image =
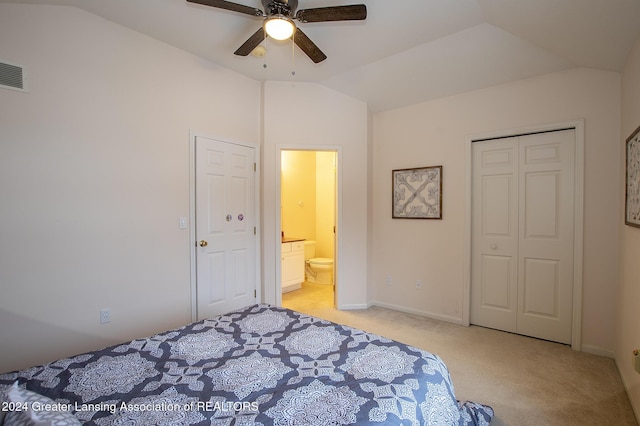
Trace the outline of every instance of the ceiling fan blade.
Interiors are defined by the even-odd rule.
[[[321,62],[328,57],[305,35],[298,27],[294,34],[294,41],[297,46],[315,63]]]
[[[255,8],[231,2],[223,0],[187,0],[188,2],[219,8],[237,12],[254,16],[262,16],[265,14],[259,9]]]
[[[260,27],[248,40],[234,52],[235,55],[242,56],[246,56],[252,52],[264,39],[265,35],[263,27]]]
[[[357,20],[364,20],[367,16],[367,12],[366,5],[362,4],[358,4],[356,5],[326,7],[306,9],[299,10],[296,14],[296,18],[301,22],[319,22],[334,21]]]

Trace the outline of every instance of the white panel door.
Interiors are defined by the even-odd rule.
[[[518,333],[564,343],[571,343],[573,292],[574,196],[574,155],[575,133],[573,129],[532,135],[522,137],[519,145],[520,155],[519,220],[520,226],[519,241],[518,296]]]
[[[518,230],[518,158],[517,137],[472,144],[474,170],[472,208],[472,254],[471,323],[512,332],[516,332],[517,314]]]
[[[575,130],[564,130],[474,143],[472,147],[473,157],[472,223],[471,323],[564,343],[571,343],[572,315],[574,217],[574,158]]]
[[[244,146],[197,136],[196,141],[196,253],[197,318],[201,319],[225,313],[252,304],[256,302],[256,250],[254,193],[255,189],[255,149]]]

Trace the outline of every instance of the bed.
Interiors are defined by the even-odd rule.
[[[438,425],[488,425],[493,417],[493,408],[479,403],[457,401],[447,367],[439,357],[426,351],[357,329],[340,325],[294,311],[265,304],[258,304],[220,316],[193,323],[178,329],[0,376],[1,413],[6,424],[47,424],[134,425],[326,425],[349,424]]]

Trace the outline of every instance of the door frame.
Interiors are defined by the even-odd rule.
[[[584,193],[584,118],[570,121],[552,123],[529,127],[495,131],[465,137],[464,147],[465,169],[465,202],[463,270],[463,292],[462,323],[466,326],[470,326],[471,292],[471,234],[472,212],[472,143],[492,139],[512,137],[535,133],[548,132],[569,129],[575,129],[575,148],[574,188],[575,194],[574,217],[574,257],[573,280],[572,327],[571,346],[573,350],[581,351],[583,272]]]
[[[196,139],[200,137],[214,140],[225,143],[248,147],[254,149],[254,160],[256,167],[254,175],[254,208],[256,233],[255,246],[255,267],[256,301],[262,301],[261,262],[262,255],[261,246],[261,237],[262,233],[261,226],[262,221],[260,204],[261,198],[261,188],[260,145],[255,143],[231,140],[209,135],[192,130],[189,133],[189,228],[190,266],[191,317],[194,322],[197,320],[197,296],[196,241],[196,166]]]
[[[339,275],[342,253],[342,240],[341,236],[342,222],[342,147],[333,145],[276,145],[275,172],[275,194],[276,200],[275,223],[276,227],[275,232],[275,245],[274,249],[276,262],[275,269],[275,300],[277,306],[282,306],[281,265],[281,240],[276,237],[282,235],[281,218],[281,204],[282,200],[281,187],[281,167],[282,151],[328,151],[335,152],[337,165],[336,170],[336,215],[335,222],[336,230],[334,238],[335,253],[334,258],[334,289],[335,305],[338,310],[341,308],[340,302],[342,299],[342,287]]]

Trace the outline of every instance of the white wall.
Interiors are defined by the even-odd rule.
[[[0,340],[1,344],[0,371],[21,368],[173,327],[190,321],[189,231],[178,229],[178,217],[189,216],[189,129],[231,140],[260,142],[260,83],[72,7],[0,4],[0,60],[25,66],[30,88],[27,94],[0,88]],[[101,308],[111,308],[111,324],[100,325],[98,319]]]
[[[585,69],[574,69],[429,102],[406,108],[379,113],[374,116],[374,178],[373,241],[373,298],[376,303],[455,322],[462,321],[463,291],[464,198],[465,191],[464,144],[466,137],[505,129],[522,128],[583,118],[585,122],[585,203],[584,258],[583,349],[613,356],[616,301],[619,209],[620,194],[617,190],[619,182],[620,130],[620,76],[616,73]],[[411,220],[391,219],[391,170],[396,169],[443,164],[443,220]],[[415,290],[415,279],[423,280],[423,290]],[[385,285],[385,275],[391,275],[393,282],[391,287]]]
[[[638,39],[628,59],[622,75],[622,134],[619,140],[619,145],[622,152],[620,156],[620,178],[618,184],[620,191],[620,213],[619,217],[621,241],[620,246],[620,286],[617,299],[618,305],[616,352],[616,361],[636,415],[640,419],[640,375],[632,369],[631,359],[633,350],[640,347],[640,322],[638,316],[640,309],[640,229],[624,225],[624,211],[625,153],[624,149],[626,140],[640,124],[640,39]]]
[[[280,173],[275,164],[281,148],[313,148],[332,147],[341,150],[342,158],[338,160],[343,189],[339,200],[342,207],[342,223],[338,222],[338,232],[342,241],[339,248],[341,263],[336,262],[339,307],[344,309],[365,307],[367,302],[367,248],[368,244],[367,187],[367,126],[368,120],[366,104],[317,84],[301,83],[266,82],[263,89],[264,114],[263,135],[263,261],[265,302],[276,303],[276,251],[281,239],[277,229],[277,178]]]

